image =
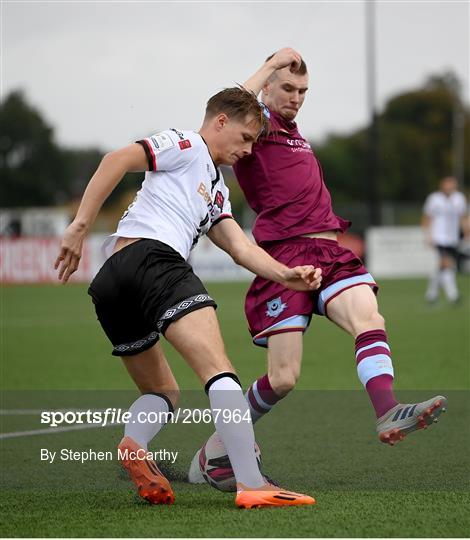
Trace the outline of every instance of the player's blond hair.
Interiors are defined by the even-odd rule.
[[[245,120],[248,116],[252,116],[260,124],[260,131],[266,131],[268,127],[268,121],[264,107],[258,100],[255,94],[241,87],[231,87],[223,90],[212,96],[207,103],[206,110],[206,118],[212,118],[221,113],[225,113],[229,119]]]

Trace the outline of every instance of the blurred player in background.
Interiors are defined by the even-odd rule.
[[[303,337],[314,313],[325,316],[351,335],[355,342],[355,355],[358,376],[368,394],[376,415],[376,429],[380,441],[393,445],[413,431],[427,427],[445,410],[446,399],[440,395],[421,403],[399,404],[393,390],[394,373],[384,320],[378,309],[376,297],[377,285],[355,253],[338,245],[337,236],[347,230],[350,223],[333,213],[330,194],[324,182],[321,167],[307,140],[299,133],[295,119],[305,99],[309,81],[306,64],[293,49],[282,49],[270,57],[243,86],[257,95],[261,91],[271,129],[255,143],[251,154],[239,160],[234,166],[235,173],[248,202],[257,215],[253,231],[254,239],[275,259],[288,265],[311,264],[322,269],[322,285],[315,292],[292,292],[268,279],[256,276],[246,296],[245,311],[253,341],[257,345],[267,347],[268,373],[253,382],[246,394],[254,423],[263,417],[294,388],[300,374]],[[189,478],[199,482],[196,453],[191,465]],[[339,422],[347,420],[347,412]]]
[[[467,203],[464,194],[458,191],[458,183],[454,177],[449,176],[442,179],[439,184],[439,190],[428,195],[424,205],[422,222],[427,242],[438,251],[439,259],[439,267],[430,277],[426,294],[426,301],[431,302],[438,301],[441,286],[448,300],[453,303],[457,303],[460,297],[457,285],[456,276],[457,257],[461,231],[467,236],[469,235],[468,226]]]
[[[237,262],[253,272],[298,290],[312,290],[319,286],[320,272],[311,266],[301,266],[291,269],[273,259],[263,250],[251,242],[232,218],[228,190],[218,166],[222,164],[231,165],[251,152],[252,146],[266,122],[263,110],[253,93],[233,87],[220,92],[209,100],[203,125],[199,132],[167,130],[106,155],[86,188],[77,215],[65,233],[55,267],[59,269],[59,278],[66,282],[78,266],[84,240],[105,200],[127,172],[147,171],[140,191],[119,222],[117,231],[105,241],[104,249],[108,258],[89,287],[100,323],[114,347],[112,355],[121,356],[130,375],[142,394],[129,409],[134,420],[126,424],[124,437],[119,446],[123,464],[143,497],[153,504],[172,504],[174,497],[171,486],[153,461],[142,456],[148,444],[163,427],[165,415],[158,414],[173,412],[178,394],[178,386],[158,341],[162,333],[195,371],[208,394],[212,410],[240,411],[243,421],[237,420],[238,416],[213,415],[215,426],[228,452],[237,480],[236,504],[241,507],[314,504],[312,497],[281,490],[268,483],[259,471],[254,450],[254,435],[247,404],[234,369],[226,355],[215,313],[216,304],[186,261],[200,235],[205,234]],[[149,412],[161,422],[144,421]]]

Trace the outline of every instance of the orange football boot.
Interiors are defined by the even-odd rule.
[[[285,506],[312,505],[316,503],[315,499],[307,495],[297,493],[285,490],[276,486],[269,484],[256,489],[247,488],[237,483],[237,493],[235,503],[239,508],[247,509],[274,506]]]
[[[121,463],[128,473],[130,477],[137,487],[139,495],[152,504],[172,504],[175,499],[170,483],[161,472],[154,461],[145,457],[146,451],[140,446],[130,437],[124,437],[118,447],[121,459]],[[140,450],[139,454],[135,454]]]

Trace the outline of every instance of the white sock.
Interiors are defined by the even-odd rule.
[[[215,427],[226,448],[237,482],[252,488],[262,487],[266,483],[260,472],[254,450],[255,439],[252,422],[245,419],[250,419],[249,407],[243,395],[240,385],[231,376],[224,376],[208,383],[206,386],[212,410]]]
[[[439,295],[440,277],[440,271],[436,271],[431,275],[428,283],[428,287],[426,293],[426,299],[429,301],[433,301],[437,300]]]
[[[169,401],[160,395],[152,394],[144,394],[137,399],[128,410],[133,414],[130,420],[125,426],[125,436],[130,437],[142,447],[146,450],[148,444],[165,425],[167,415],[162,413],[167,413],[174,410],[172,406],[170,410]],[[145,421],[148,417],[151,421]],[[154,420],[161,420],[155,423]]]
[[[447,268],[441,271],[441,282],[444,290],[447,297],[449,301],[455,301],[458,299],[459,295],[456,282],[456,274],[455,269]]]

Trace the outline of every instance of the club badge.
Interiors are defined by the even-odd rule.
[[[282,304],[281,297],[279,297],[267,302],[267,308],[266,315],[273,318],[277,317],[284,311],[287,306],[286,302]]]

